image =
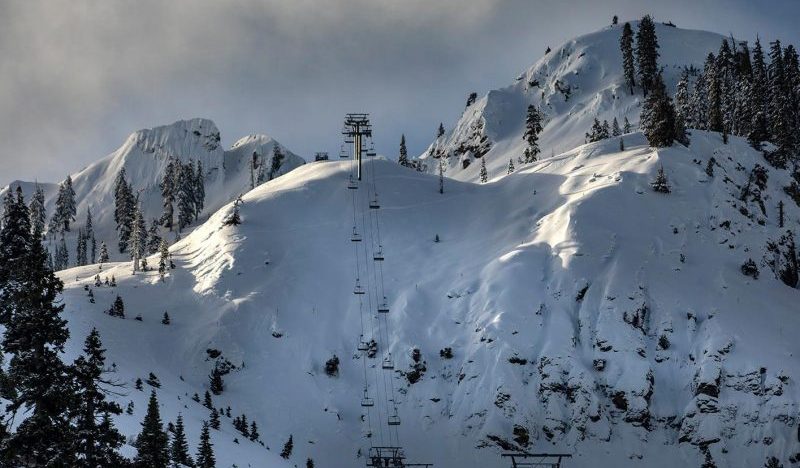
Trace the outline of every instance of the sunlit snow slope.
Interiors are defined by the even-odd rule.
[[[188,397],[205,391],[214,362],[206,350],[217,349],[238,368],[225,377],[226,390],[214,402],[257,421],[267,449],[236,436],[228,417],[212,435],[220,466],[284,466],[276,454],[291,433],[294,439],[293,465],[312,457],[319,466],[344,467],[364,465],[356,456],[370,445],[397,442],[386,426],[385,405],[369,412],[374,437],[366,440],[361,405],[365,361],[374,398],[382,400],[392,388],[402,422],[396,435],[411,460],[431,462],[438,467],[505,466],[500,447],[573,453],[566,466],[699,466],[707,460],[718,466],[761,466],[769,454],[785,463],[798,451],[798,386],[798,291],[782,284],[764,263],[766,243],[779,237],[776,204],[785,200],[787,228],[797,229],[800,210],[781,190],[790,181],[787,172],[769,168],[767,187],[760,192],[766,211],[739,198],[754,166],[767,164],[738,137],[724,146],[719,135],[693,131],[691,148],[650,149],[639,133],[625,135],[628,150],[619,153],[617,139],[581,146],[482,185],[446,180],[444,194],[438,194],[438,179],[377,158],[366,163],[380,195],[380,232],[386,258],[383,271],[390,307],[388,333],[373,335],[375,292],[364,327],[378,341],[378,358],[366,359],[355,349],[362,329],[357,297],[353,293],[356,266],[352,243],[353,193],[357,193],[356,220],[369,219],[369,186],[347,190],[348,162],[309,163],[244,195],[241,226],[223,226],[234,207],[227,205],[171,249],[177,266],[162,283],[154,271],[132,276],[129,262],[107,266],[99,275],[116,277],[118,287],[92,285],[97,266],[64,271],[66,312],[72,333],[71,356],[92,325],[97,326],[129,394],[119,400],[135,400],[135,413],[118,419],[128,436],[137,433],[148,393],[133,390],[133,381],[154,371],[163,385],[159,392],[166,420],[182,412],[194,441],[208,410]],[[408,384],[412,348],[418,348],[428,368],[417,383]],[[672,186],[672,194],[653,193],[648,184],[662,164]],[[103,314],[118,293],[126,301],[126,320]],[[758,280],[742,275],[739,267],[751,257],[762,271]],[[326,376],[323,364],[334,354],[342,359],[338,377]],[[395,371],[381,370],[380,359],[388,349],[395,357]],[[717,161],[712,178],[704,170],[711,156]],[[173,317],[171,326],[159,323],[165,310]],[[453,359],[439,357],[444,347],[452,347]],[[90,305],[84,286],[91,288],[97,302]]]

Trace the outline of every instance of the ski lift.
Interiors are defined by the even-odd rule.
[[[383,301],[378,307],[377,311],[380,313],[387,313],[389,312],[389,308],[387,299],[384,295]]]
[[[368,157],[375,157],[376,155],[375,149],[371,147],[367,150],[366,155]]]
[[[376,193],[374,198],[369,202],[369,208],[372,209],[379,209],[380,207],[379,203],[378,202],[377,193]]]
[[[401,422],[400,423],[400,418],[398,414],[397,413],[397,409],[395,406],[394,410],[394,414],[389,416],[388,419],[388,425],[391,426],[399,426]]]
[[[375,253],[373,257],[373,260],[376,261],[384,261],[384,258],[381,245],[379,245],[379,247],[377,251]]]
[[[367,389],[365,386],[364,391],[364,396],[361,401],[361,406],[364,407],[373,407],[374,405],[374,400],[371,398],[369,398]]]
[[[350,175],[349,176],[349,181],[347,187],[347,188],[353,190],[358,189],[358,186],[356,182],[353,178],[352,174]]]
[[[351,241],[354,242],[361,242],[362,240],[361,236],[357,232],[355,225],[353,228],[353,233],[351,237]]]
[[[384,359],[382,363],[382,368],[385,369],[390,370],[394,369],[394,367],[393,362],[391,357],[391,353],[388,353],[386,357]]]
[[[345,159],[349,158],[349,156],[348,151],[347,153],[344,143],[340,148],[340,153],[339,155],[341,159]]]
[[[363,339],[363,335],[360,335],[359,343],[357,346],[357,350],[360,351],[368,351],[369,349],[369,344]]]
[[[357,277],[356,282],[354,289],[354,294],[357,295],[363,295],[366,293],[364,289],[360,284],[360,282],[358,278]]]

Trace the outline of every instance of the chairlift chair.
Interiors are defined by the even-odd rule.
[[[355,225],[353,228],[353,232],[351,237],[351,241],[354,242],[361,242],[362,240],[361,236],[357,232]]]
[[[376,193],[374,198],[369,202],[369,208],[372,209],[379,209],[380,207],[378,200],[377,193]]]
[[[389,307],[388,302],[386,296],[384,296],[383,301],[378,307],[377,311],[380,313],[388,313],[389,311]]]
[[[353,190],[358,189],[358,186],[352,175],[352,173],[349,177],[349,181],[347,187],[349,189]]]
[[[388,353],[386,357],[384,359],[382,363],[382,368],[385,369],[389,370],[394,369],[394,367],[393,362],[391,357],[391,353]]]
[[[369,349],[369,344],[363,339],[363,335],[360,335],[359,342],[357,346],[357,350],[360,351],[368,351]]]
[[[374,400],[371,398],[369,398],[368,393],[366,387],[364,390],[364,396],[361,401],[361,406],[364,407],[373,407],[374,405]]]
[[[356,279],[356,283],[354,289],[354,294],[357,295],[364,295],[366,292],[362,286],[361,287],[359,279]]]
[[[377,250],[374,255],[373,258],[374,261],[384,261],[384,256],[382,250],[382,246],[379,245]]]
[[[400,419],[399,415],[397,413],[397,409],[395,406],[394,410],[394,414],[389,416],[388,419],[388,425],[391,426],[399,426],[401,422]]]

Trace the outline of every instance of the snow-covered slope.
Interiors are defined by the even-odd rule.
[[[88,207],[92,210],[97,242],[105,241],[113,258],[125,258],[117,250],[117,238],[114,219],[114,188],[117,175],[124,167],[128,180],[137,194],[148,225],[152,219],[160,217],[162,210],[162,199],[159,185],[169,158],[176,158],[183,162],[200,161],[205,171],[206,196],[203,218],[250,189],[250,162],[254,151],[270,165],[275,145],[279,145],[286,157],[278,174],[284,174],[304,163],[303,159],[294,154],[270,137],[263,135],[252,135],[241,139],[227,152],[220,145],[220,132],[211,120],[195,118],[132,133],[120,148],[72,176],[77,205],[76,229],[84,224]],[[47,216],[52,216],[58,189],[58,184],[45,184]],[[21,183],[28,200],[33,192],[33,183]],[[68,238],[69,252],[73,262],[75,231]],[[20,182],[16,182],[8,185],[15,188]]]
[[[74,355],[90,327],[97,326],[129,392],[121,401],[135,400],[135,414],[119,418],[129,436],[138,431],[148,393],[131,389],[134,380],[154,371],[164,386],[158,391],[167,419],[183,411],[193,438],[209,411],[188,397],[205,391],[214,361],[206,350],[217,349],[238,368],[225,377],[226,390],[214,402],[257,421],[269,452],[251,441],[232,446],[235,432],[225,417],[222,432],[213,432],[220,466],[283,466],[274,455],[291,433],[295,437],[292,464],[300,465],[310,456],[321,466],[358,466],[357,454],[371,444],[402,443],[411,461],[434,462],[436,467],[506,466],[498,446],[574,454],[566,466],[701,466],[762,466],[768,454],[786,463],[798,451],[799,361],[797,291],[778,281],[765,263],[767,242],[779,236],[776,204],[784,200],[787,228],[797,230],[800,210],[781,190],[791,180],[786,171],[768,169],[767,186],[759,191],[765,213],[754,198],[739,200],[753,168],[767,163],[740,138],[723,145],[719,135],[693,131],[691,148],[650,149],[638,132],[626,136],[627,150],[619,153],[617,139],[581,146],[482,185],[446,180],[444,194],[438,194],[438,179],[377,158],[366,163],[367,180],[375,179],[382,209],[368,210],[369,186],[347,191],[347,162],[310,163],[243,196],[242,226],[223,226],[233,207],[228,204],[171,249],[177,265],[162,284],[154,271],[132,276],[129,262],[108,266],[99,274],[117,277],[117,288],[92,285],[97,266],[64,271],[66,312],[73,337],[69,352]],[[368,251],[376,241],[376,214],[386,258],[382,271],[391,311],[383,320],[375,317],[376,279],[361,275],[371,303],[364,318],[365,337],[378,340],[378,358],[366,359],[355,349],[362,329],[358,298],[352,293],[357,268],[351,241],[354,214]],[[360,404],[365,368],[375,399],[394,398],[403,421],[396,434],[387,430],[385,405],[369,412],[374,437],[366,439]],[[672,194],[653,193],[648,184],[662,165],[672,185]],[[428,367],[416,384],[407,382],[415,347]],[[126,301],[126,320],[103,314],[118,293]],[[757,261],[762,274],[756,281],[739,270],[748,257]],[[323,365],[334,354],[342,359],[338,377],[327,377]],[[388,349],[395,358],[395,371],[381,370],[380,358]],[[717,161],[711,178],[704,170],[711,157]],[[172,325],[159,324],[165,310],[172,316]],[[452,347],[452,360],[439,356],[445,347]],[[85,287],[91,288],[97,303],[89,303]]]
[[[465,110],[459,120],[441,137],[433,142],[420,158],[430,173],[438,172],[438,161],[429,155],[436,153],[446,154],[446,176],[460,180],[479,181],[480,165],[476,159],[485,154],[487,169],[490,176],[505,174],[509,159],[513,157],[515,164],[522,155],[525,147],[522,138],[527,107],[530,103],[539,107],[544,115],[544,128],[540,138],[541,158],[565,152],[584,143],[584,134],[590,130],[594,118],[611,122],[616,117],[621,127],[626,116],[635,129],[638,124],[642,94],[639,88],[632,96],[624,81],[619,41],[623,25],[617,25],[570,40],[545,55],[507,87],[489,92]],[[665,82],[672,93],[684,67],[692,65],[701,69],[707,54],[718,50],[724,37],[711,32],[681,29],[657,23],[656,29],[659,45],[659,64],[663,69]],[[638,21],[632,21],[634,31],[638,30]]]

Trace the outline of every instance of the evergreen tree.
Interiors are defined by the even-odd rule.
[[[159,247],[160,256],[159,261],[159,268],[158,272],[162,282],[166,273],[169,261],[169,253],[167,244],[165,239],[161,239]]]
[[[171,322],[170,316],[169,316],[168,312],[165,311],[161,322],[164,325],[169,325]]]
[[[155,390],[153,390],[149,400],[147,412],[142,423],[142,429],[136,440],[135,446],[138,452],[134,460],[135,466],[145,468],[167,468],[169,464],[168,436],[163,427],[161,420],[158,402]]]
[[[76,266],[84,266],[88,263],[87,246],[87,241],[86,236],[83,229],[79,229],[77,237],[76,250]]]
[[[75,194],[72,184],[71,176],[68,175],[66,179],[60,184],[55,206],[55,210],[50,225],[50,229],[54,232],[70,232],[70,223],[75,220],[76,211]]]
[[[189,446],[186,437],[182,415],[179,413],[176,420],[175,427],[170,448],[170,457],[174,467],[183,466],[193,466],[194,462],[189,454]]]
[[[409,165],[405,137],[402,133],[401,137],[398,162],[401,166],[408,167]]]
[[[68,268],[69,264],[69,253],[67,249],[66,241],[63,232],[60,238],[59,244],[56,249],[56,254],[55,263],[57,267],[57,270],[62,270]]]
[[[256,424],[255,420],[253,420],[250,427],[249,436],[251,441],[256,441],[259,439],[260,435],[258,432],[257,424]]]
[[[657,74],[650,89],[651,91],[646,98],[643,107],[641,114],[641,124],[642,130],[650,145],[654,147],[664,147],[671,146],[675,137],[675,111],[671,100],[667,94],[661,75]]]
[[[194,220],[195,216],[194,194],[195,184],[195,176],[193,166],[191,163],[184,165],[178,162],[177,168],[178,174],[176,186],[177,190],[178,214],[178,230],[180,232]]]
[[[0,324],[6,325],[12,317],[17,307],[16,296],[24,292],[20,290],[24,282],[24,275],[27,268],[26,262],[32,234],[29,211],[24,202],[24,196],[19,185],[15,190],[7,190],[4,199],[4,209],[0,232]]]
[[[623,133],[626,134],[631,133],[632,129],[632,127],[627,118],[627,116],[624,117]]]
[[[655,25],[650,15],[645,15],[640,21],[638,30],[636,36],[636,56],[640,83],[646,97],[656,84],[655,81],[659,71],[657,60],[659,56],[658,49],[659,47],[655,31]]]
[[[160,247],[162,239],[159,233],[159,223],[157,219],[153,219],[150,225],[147,235],[147,244],[146,253],[149,255],[153,255],[159,252]]]
[[[87,244],[87,253],[91,264],[96,263],[96,241],[93,228],[93,219],[91,211],[91,208],[87,208],[87,215],[86,222],[84,230],[84,234],[86,238]]]
[[[107,263],[109,260],[108,248],[105,242],[101,242],[100,250],[99,259],[100,264]]]
[[[542,124],[542,116],[540,111],[533,105],[529,105],[527,109],[526,118],[525,131],[522,138],[527,142],[527,146],[524,152],[524,157],[520,159],[520,163],[530,163],[536,161],[540,152],[538,144],[539,135],[543,129]]]
[[[241,195],[233,202],[233,211],[231,214],[223,223],[224,226],[237,226],[241,224],[241,219],[239,211],[239,205],[243,203]]]
[[[211,410],[210,419],[210,427],[216,430],[219,430],[220,426],[220,419],[219,412],[216,408],[212,408]]]
[[[163,203],[163,209],[160,221],[161,225],[172,231],[174,226],[174,206],[178,191],[176,186],[178,167],[180,162],[170,157],[165,168],[160,185]]]
[[[705,65],[704,76],[707,95],[708,109],[708,118],[707,129],[711,131],[722,132],[724,123],[723,119],[722,100],[722,90],[720,78],[718,71],[717,60],[713,54],[709,53]]]
[[[117,294],[116,298],[108,312],[109,315],[114,317],[125,318],[124,307],[124,303],[121,297]]]
[[[293,435],[292,437],[291,433],[289,438],[285,444],[282,451],[280,455],[282,458],[286,459],[290,458],[293,450]]]
[[[37,182],[34,189],[34,194],[29,207],[30,221],[32,231],[37,229],[40,233],[45,231],[46,223],[45,196],[43,189]],[[10,194],[11,190],[8,191]]]
[[[683,145],[688,147],[690,143],[689,136],[686,127],[683,116],[679,114],[675,117],[674,139]]]
[[[224,388],[224,383],[222,377],[222,372],[218,366],[215,366],[211,373],[209,377],[210,388],[211,392],[215,395],[219,395],[223,392]]]
[[[198,220],[204,208],[205,198],[205,173],[201,161],[198,159],[196,163],[195,177],[194,196],[195,220]]]
[[[480,182],[485,184],[488,180],[488,173],[485,165],[485,161],[484,158],[481,158],[480,178]]]
[[[196,467],[199,468],[215,468],[215,458],[211,441],[209,427],[208,423],[204,421],[201,432],[200,443],[198,449]]]
[[[133,218],[135,206],[135,200],[131,188],[126,179],[124,166],[117,176],[115,183],[115,207],[114,218],[118,235],[118,245],[120,253],[126,252],[131,235]]]
[[[685,67],[678,82],[675,97],[676,117],[680,117],[687,127],[692,127],[692,119],[693,115],[690,97],[689,86],[689,73]]]
[[[794,150],[793,119],[791,105],[791,98],[792,92],[787,79],[786,68],[782,49],[779,41],[771,42],[770,53],[770,64],[768,68],[769,80],[769,87],[768,122],[772,141],[777,148],[770,154],[769,161],[775,166],[781,168],[785,167]]]
[[[439,189],[439,193],[442,194],[444,193],[444,164],[443,157],[440,157],[438,163],[438,173]]]
[[[515,170],[514,164],[513,162],[513,158],[510,158],[507,170],[507,174],[510,174],[514,172]]]
[[[211,409],[213,408],[213,404],[211,396],[209,392],[210,391],[206,391],[204,395],[204,400],[203,404],[206,408]]]
[[[626,22],[623,27],[622,34],[620,40],[620,47],[622,54],[623,73],[626,83],[630,90],[630,93],[633,94],[636,84],[635,79],[635,64],[633,50],[633,32],[630,24]]]
[[[283,161],[285,157],[279,145],[275,142],[273,153],[271,165],[269,173],[269,181],[277,177],[279,171],[282,166]]]
[[[437,130],[437,139],[441,138],[445,133],[445,129],[443,125],[443,123],[440,123]]]
[[[617,137],[615,136],[619,136],[623,133],[622,132],[619,126],[618,121],[616,117],[615,116],[612,122],[612,126],[611,135]]]
[[[314,468],[314,463],[312,459],[310,458],[308,458],[306,464],[306,468]]]
[[[473,104],[474,104],[477,98],[477,93],[475,92],[471,92],[468,97],[467,101],[466,102],[466,106],[464,107],[468,108]]]
[[[782,228],[784,227],[785,221],[784,202],[781,200],[778,205],[778,209],[779,227]]]
[[[115,402],[105,400],[110,391],[106,387],[116,385],[103,377],[108,371],[105,367],[105,354],[98,331],[94,327],[84,342],[83,354],[76,359],[72,367],[75,380],[76,402],[74,413],[76,434],[75,447],[79,466],[88,468],[121,466],[122,458],[117,451],[124,441],[124,437],[114,426],[109,415],[113,414],[118,415],[122,413],[121,407]]]
[[[20,191],[18,191],[15,209],[8,210],[16,216],[3,231],[3,251],[19,248],[21,240],[27,243],[19,263],[24,268],[10,277],[6,274],[5,282],[0,285],[0,303],[4,304],[4,315],[9,314],[3,339],[3,351],[11,356],[6,375],[7,414],[18,423],[16,430],[0,448],[6,466],[49,466],[54,459],[65,466],[75,466],[74,447],[75,434],[69,420],[69,409],[76,398],[69,369],[61,360],[69,333],[65,321],[59,316],[64,307],[57,299],[64,286],[47,264],[47,253],[41,242],[42,233],[37,230],[30,234],[29,215]],[[22,237],[6,245],[7,235],[17,231]]]
[[[133,227],[131,238],[131,257],[133,260],[133,271],[135,272],[139,270],[140,265],[139,263],[141,258],[145,257],[147,246],[147,231],[145,222],[141,211],[137,202],[134,210]]]
[[[671,191],[668,181],[664,171],[663,166],[660,166],[659,170],[655,179],[651,183],[651,187],[655,192],[664,193],[670,193]]]

